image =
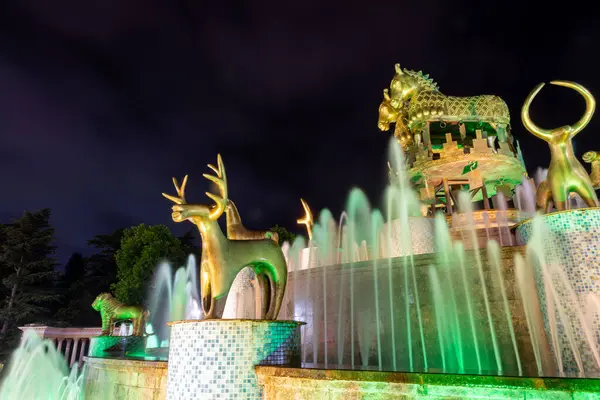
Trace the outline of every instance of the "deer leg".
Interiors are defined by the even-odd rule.
[[[268,265],[264,272],[269,282],[269,305],[267,313],[265,314],[264,319],[270,320],[274,320],[276,319],[282,304],[283,296],[287,278],[285,275],[285,270],[281,271],[274,266]],[[285,267],[285,260],[283,260],[283,264]]]
[[[260,289],[260,296],[261,306],[260,319],[267,319],[267,315],[269,311],[270,305],[270,301],[271,285],[270,280],[268,276],[266,276],[264,272],[260,272],[256,271],[256,278],[259,284],[258,286]]]
[[[228,295],[227,294],[217,299],[216,298],[212,298],[212,303],[214,304],[213,311],[213,319],[222,319],[223,313],[226,303]]]
[[[214,319],[215,317],[214,299],[212,295],[212,288],[210,282],[210,278],[206,275],[205,279],[201,279],[201,307],[204,315],[204,319]]]

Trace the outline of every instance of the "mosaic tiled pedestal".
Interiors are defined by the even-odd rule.
[[[194,399],[262,399],[262,389],[258,384],[254,369],[255,365],[300,366],[300,323],[293,321],[227,320],[205,320],[203,321],[182,321],[171,323],[167,392],[167,399],[175,400]]]
[[[531,246],[530,250],[537,250],[536,258],[543,257],[545,266],[540,266],[539,262],[529,262],[533,265],[536,285],[547,336],[552,343],[554,334],[563,362],[562,371],[569,375],[581,374],[572,350],[575,346],[580,353],[585,376],[600,376],[600,371],[591,349],[600,343],[600,322],[597,310],[587,304],[591,294],[600,296],[600,208],[588,208],[552,213],[542,216],[543,224],[537,224],[531,220],[526,221],[516,227],[516,236],[519,243]],[[582,328],[581,319],[589,321],[593,337],[590,343]],[[565,320],[574,338],[574,346],[569,343],[567,332],[561,320]],[[556,304],[549,304],[549,294],[551,289],[556,293]],[[551,287],[544,282],[544,274],[547,282],[553,282]],[[553,351],[556,359],[557,352],[555,347]],[[563,316],[558,312],[562,310]]]

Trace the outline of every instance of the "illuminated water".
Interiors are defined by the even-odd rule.
[[[56,349],[53,341],[39,338],[33,331],[26,331],[23,336],[20,346],[13,354],[9,363],[7,371],[3,371],[3,378],[0,388],[0,399],[62,400],[74,400],[82,398],[82,392],[83,374],[79,374],[77,362],[73,368],[69,369],[63,355]]]
[[[150,322],[146,329],[149,336],[147,340],[147,349],[162,348],[168,347],[169,331],[168,322],[189,319],[200,319],[202,315],[200,308],[200,296],[198,290],[197,270],[198,266],[194,256],[190,255],[186,266],[175,269],[167,262],[161,263],[154,275],[153,281],[149,289],[147,298],[150,314]]]
[[[591,296],[580,308],[569,306],[565,299],[576,296],[565,277],[560,283],[548,277],[563,273],[563,267],[545,262],[540,240],[547,237],[537,228],[523,258],[518,249],[505,256],[505,246],[514,246],[507,215],[507,200],[500,195],[493,200],[498,224],[493,228],[484,214],[487,239],[481,250],[466,250],[479,248],[470,198],[466,193],[459,194],[459,211],[464,223],[459,242],[453,237],[442,214],[434,219],[421,217],[419,204],[407,181],[401,151],[393,141],[390,151],[391,168],[398,172],[398,179],[386,189],[383,200],[384,212],[372,207],[362,191],[354,188],[349,194],[345,211],[337,222],[329,210],[322,210],[313,229],[313,239],[308,245],[302,237],[286,250],[292,276],[282,317],[308,322],[303,337],[303,362],[333,368],[372,369],[419,372],[436,372],[526,376],[598,376],[597,370],[584,368],[579,355],[582,350],[573,340],[569,352],[555,351],[557,338],[551,336],[546,343],[532,266],[547,276],[544,282],[549,287],[548,305],[559,317],[549,331],[556,332],[571,324],[577,332],[583,332],[585,344],[600,367],[598,342],[590,327],[599,310],[600,299]],[[515,204],[524,218],[535,215],[534,186],[527,180],[516,189]],[[432,227],[429,239],[435,249],[435,254],[418,255],[420,243],[414,227]],[[563,363],[573,364],[572,359],[578,367],[570,370],[563,368]],[[394,223],[404,228],[394,233]],[[544,171],[540,171],[538,179],[543,179]],[[390,254],[405,255],[395,259]],[[536,218],[537,227],[544,223]]]
[[[533,235],[525,251],[514,251],[514,266],[508,267],[504,247],[514,245],[508,232],[508,218],[500,212],[493,228],[486,214],[483,218],[487,236],[485,248],[477,251],[478,241],[470,198],[465,194],[459,194],[458,214],[453,214],[453,225],[461,217],[466,221],[458,242],[444,215],[433,218],[422,217],[419,203],[407,180],[401,151],[394,140],[390,148],[391,165],[399,177],[383,192],[383,212],[373,207],[360,189],[352,189],[345,210],[337,221],[329,210],[321,211],[310,242],[301,237],[283,246],[291,276],[280,318],[304,321],[302,351],[303,362],[331,368],[495,375],[596,377],[600,368],[600,348],[592,327],[600,314],[600,297],[591,294],[581,302],[565,275],[565,266],[551,263],[544,258],[543,242],[547,237],[542,219],[535,217]],[[81,399],[82,376],[76,368],[70,371],[63,357],[51,341],[38,339],[33,333],[27,333],[4,373],[0,398]],[[151,360],[167,353],[170,321],[202,318],[197,281],[197,262],[191,255],[186,266],[175,270],[167,263],[161,264],[149,289],[148,301],[151,318],[146,327],[147,339],[146,353],[135,358]],[[252,272],[246,269],[236,277],[224,314],[229,318],[253,318],[256,302]],[[533,186],[525,181],[517,190],[515,202],[524,215],[533,215],[535,206]],[[535,276],[542,276],[547,298],[540,304],[536,291]],[[547,309],[550,320],[546,327],[540,319],[540,307]],[[507,205],[501,196],[493,201],[497,209],[506,211]],[[569,339],[569,347],[560,346],[558,336],[564,332]],[[590,353],[596,368],[584,368],[585,356]],[[130,335],[130,326],[122,324],[120,335]],[[550,334],[546,343],[545,327]]]

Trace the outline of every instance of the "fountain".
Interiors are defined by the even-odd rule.
[[[60,354],[46,343],[46,351],[33,351],[35,339],[26,336],[9,368],[0,393],[14,395],[18,384],[38,391],[41,383],[30,379],[36,371],[22,366],[44,354],[44,368],[52,372],[44,383],[59,398],[171,398],[413,398],[596,398],[600,389],[600,255],[600,208],[588,188],[598,186],[600,164],[592,164],[592,178],[582,177],[575,188],[581,200],[560,196],[561,170],[555,166],[557,140],[563,150],[591,118],[593,97],[578,85],[567,83],[585,96],[588,108],[583,119],[574,126],[545,131],[531,123],[526,110],[538,87],[524,104],[523,121],[528,130],[550,142],[554,161],[537,186],[527,175],[518,144],[512,135],[507,105],[497,96],[447,97],[427,75],[398,67],[380,107],[379,129],[388,130],[394,123],[394,134],[389,147],[390,182],[377,209],[360,189],[351,189],[344,212],[336,219],[329,210],[322,210],[315,221],[307,201],[301,200],[305,215],[298,222],[306,227],[307,238],[299,237],[291,244],[277,244],[277,237],[267,232],[254,232],[244,228],[235,205],[228,199],[225,170],[220,155],[213,175],[203,175],[218,186],[219,194],[208,193],[214,206],[188,204],[185,198],[186,177],[180,185],[174,180],[177,196],[164,195],[173,202],[173,221],[189,220],[199,227],[203,244],[199,275],[194,257],[176,271],[166,263],[159,266],[149,292],[149,315],[142,336],[146,347],[116,354],[89,354],[84,375],[69,371],[59,362]],[[228,233],[223,235],[216,221],[226,212]],[[578,162],[568,150],[563,159],[580,172]],[[597,163],[595,152],[585,155],[585,162]],[[140,340],[127,336],[105,336],[115,340]],[[130,325],[122,325],[121,335],[129,334]],[[571,209],[583,203],[591,208]]]
[[[0,388],[0,399],[38,399],[61,400],[76,400],[81,398],[82,392],[83,374],[80,374],[77,364],[70,370],[63,356],[55,347],[53,341],[40,339],[34,332],[24,332],[19,348],[13,353],[7,371],[3,371],[4,376]]]

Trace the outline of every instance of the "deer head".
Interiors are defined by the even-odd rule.
[[[175,222],[181,222],[185,220],[189,220],[193,222],[215,221],[222,215],[226,208],[227,204],[227,182],[225,170],[220,153],[217,158],[217,167],[208,164],[209,168],[214,171],[216,175],[202,174],[205,178],[215,183],[221,193],[217,194],[206,192],[206,195],[216,203],[211,206],[200,204],[187,204],[185,197],[185,189],[188,178],[187,174],[184,178],[180,186],[174,177],[173,182],[178,196],[173,196],[162,193],[164,197],[174,202],[172,217]]]

